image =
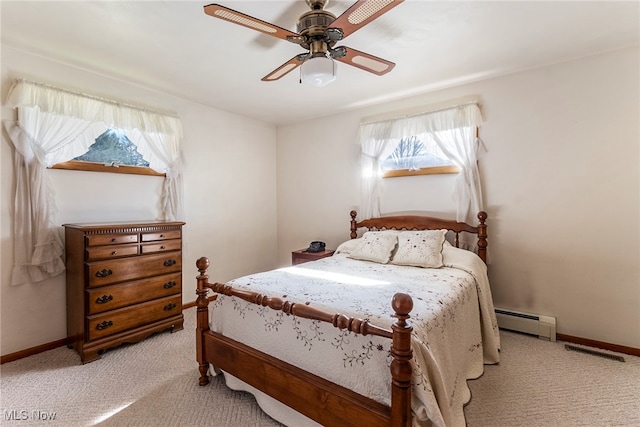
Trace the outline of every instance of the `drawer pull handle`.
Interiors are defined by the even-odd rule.
[[[112,251],[111,254],[113,256],[115,256],[117,253],[117,251]]]
[[[172,266],[176,264],[176,260],[172,259],[171,259],[164,261],[164,266],[168,267]]]
[[[170,281],[166,283],[165,282],[164,287],[165,289],[169,289],[175,286],[176,284],[176,282],[174,281]]]
[[[165,246],[160,246],[160,249],[163,250],[165,249]]]
[[[118,240],[116,238],[112,238],[111,241],[113,243],[114,243]]]
[[[113,296],[111,295],[104,295],[102,296],[97,298],[96,301],[97,304],[104,304],[109,302],[113,300]]]
[[[162,234],[161,233],[159,237],[161,238],[164,238],[164,235]]]
[[[111,320],[107,321],[104,321],[96,325],[96,329],[99,330],[103,330],[108,328],[112,326],[113,325],[113,321],[109,321]]]
[[[176,304],[172,303],[170,303],[164,307],[164,310],[167,311],[171,310],[176,307]]]
[[[107,277],[114,273],[109,269],[104,269],[97,272],[96,271],[96,276],[99,277]]]

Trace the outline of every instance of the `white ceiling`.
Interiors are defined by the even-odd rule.
[[[205,15],[202,8],[210,1],[11,1],[1,0],[2,44],[221,109],[277,124],[286,124],[464,83],[639,44],[640,3],[636,1],[430,1],[408,0],[339,43],[397,63],[389,74],[380,77],[338,62],[338,79],[324,89],[300,85],[297,70],[274,82],[261,82],[261,78],[303,50],[299,46]],[[220,0],[222,5],[294,31],[297,18],[309,9],[304,1],[252,1]],[[338,16],[354,2],[335,0],[326,9]]]

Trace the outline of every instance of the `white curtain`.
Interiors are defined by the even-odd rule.
[[[182,200],[181,153],[182,130],[181,123],[177,117],[33,82],[18,79],[10,89],[6,105],[18,109],[18,121],[5,121],[5,128],[14,147],[14,167],[16,178],[14,221],[14,250],[15,258],[12,280],[13,285],[44,280],[64,272],[63,247],[55,221],[56,204],[54,194],[51,190],[46,168],[58,163],[68,161],[86,152],[97,137],[110,127],[123,129],[153,169],[166,175],[161,204],[161,219],[177,220],[183,219]]]
[[[181,162],[182,158],[180,147],[181,137],[177,138],[170,134],[155,132],[142,132],[137,129],[132,129],[128,134],[129,138],[138,147],[138,151],[144,158],[150,162],[150,167],[157,171],[161,171],[166,174],[162,193],[161,208],[162,219],[171,220],[184,220],[182,192],[183,194],[182,175],[182,166]]]
[[[475,224],[477,220],[476,215],[483,207],[480,178],[477,165],[479,145],[476,135],[476,128],[483,123],[479,107],[475,102],[445,109],[381,121],[360,124],[357,141],[361,146],[361,167],[362,171],[360,217],[365,218],[380,216],[380,195],[382,179],[381,163],[393,152],[401,140],[413,136],[431,137],[454,164],[460,169],[452,197],[456,204],[456,221]]]
[[[359,214],[360,218],[368,218],[375,217],[380,215],[380,199],[382,179],[381,178],[381,164],[396,148],[403,137],[402,133],[398,128],[398,122],[387,121],[381,122],[364,124],[360,126],[358,136],[361,146],[361,201]]]

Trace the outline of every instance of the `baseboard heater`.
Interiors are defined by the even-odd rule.
[[[531,314],[498,308],[495,308],[496,315],[499,327],[503,329],[530,334],[542,339],[545,339],[556,342],[556,321],[555,317]]]

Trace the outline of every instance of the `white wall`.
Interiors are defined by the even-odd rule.
[[[183,152],[186,223],[183,242],[183,302],[195,301],[195,260],[202,255],[210,257],[212,265],[209,275],[213,280],[224,281],[240,275],[272,268],[276,263],[276,162],[276,131],[274,126],[131,85],[11,49],[2,46],[2,100],[5,100],[12,79],[21,77],[100,96],[178,113],[184,128]],[[12,161],[13,151],[3,128],[0,150],[0,222],[0,279],[1,351],[3,355],[66,338],[65,274],[40,283],[10,286],[13,251],[12,211],[14,182]],[[58,170],[49,170],[59,210],[56,223],[157,219],[162,178],[145,176]],[[13,118],[13,110],[3,107],[2,120]]]
[[[558,317],[558,332],[640,349],[640,157],[640,114],[639,59],[636,47],[457,87],[339,115],[278,128],[278,236],[280,265],[288,262],[291,250],[304,247],[312,240],[325,240],[331,248],[349,237],[349,211],[359,204],[358,152],[354,140],[361,117],[440,104],[476,97],[481,103],[486,123],[479,130],[488,150],[480,161],[489,226],[490,278],[496,306]],[[382,205],[384,212],[403,211],[453,212],[451,193],[454,175],[388,179]]]

